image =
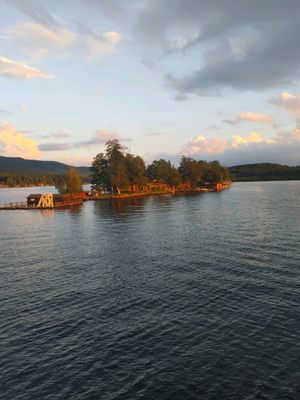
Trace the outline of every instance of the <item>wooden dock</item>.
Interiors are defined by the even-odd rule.
[[[5,206],[0,206],[0,210],[34,210],[57,209],[68,208],[76,206],[82,205],[83,199],[70,196],[58,195],[50,193],[43,193],[41,194],[33,194],[28,196],[26,202],[11,202],[3,205]]]
[[[46,210],[61,209],[73,207],[82,205],[82,202],[76,201],[72,202],[68,202],[57,204],[51,207],[39,207],[32,205],[34,206],[28,206],[26,202],[17,202],[4,204],[3,206],[0,206],[0,211],[3,210]]]

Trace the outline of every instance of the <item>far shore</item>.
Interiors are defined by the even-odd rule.
[[[18,186],[14,186],[0,185],[0,189],[11,189],[28,188],[35,188],[52,187],[56,187],[53,185],[44,184],[40,184],[38,185],[32,185]],[[83,183],[83,186],[88,185],[90,184],[88,183]]]

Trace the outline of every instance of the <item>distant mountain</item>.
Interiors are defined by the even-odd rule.
[[[263,181],[286,180],[300,180],[300,166],[293,166],[293,167],[285,165],[268,163],[259,163],[255,164],[250,164],[240,165],[229,167],[229,170],[233,181]]]
[[[8,157],[0,156],[0,175],[10,174],[23,175],[21,176],[29,175],[33,176],[40,175],[62,175],[66,174],[70,166],[66,164],[54,161],[29,160],[18,157]],[[76,168],[83,179],[88,179],[90,172],[89,167],[76,167]]]

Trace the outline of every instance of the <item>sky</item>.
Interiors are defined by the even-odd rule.
[[[72,165],[90,165],[94,156],[105,150],[105,141],[117,137],[129,152],[140,155],[149,163],[158,158],[170,159],[175,165],[183,154],[195,159],[218,160],[227,166],[258,162],[272,162],[300,166],[300,0],[294,0],[65,0],[0,0],[0,155],[59,161]]]

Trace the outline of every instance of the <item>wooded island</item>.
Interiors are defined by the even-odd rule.
[[[92,162],[91,171],[91,184],[92,192],[95,197],[102,195],[109,194],[114,195],[147,193],[152,192],[170,192],[212,190],[219,190],[230,186],[231,180],[229,170],[217,161],[208,162],[204,161],[197,161],[188,157],[182,156],[178,169],[169,161],[162,159],[156,160],[146,167],[145,161],[139,156],[130,154],[126,152],[126,148],[121,145],[117,139],[107,141],[105,152],[97,154]]]
[[[218,161],[207,162],[194,160],[188,157],[182,156],[178,169],[168,161],[163,159],[155,160],[147,167],[142,157],[128,153],[125,147],[121,145],[117,139],[107,141],[105,152],[97,154],[94,158],[90,170],[91,191],[82,190],[82,181],[78,172],[74,167],[70,167],[66,177],[55,184],[59,194],[48,193],[30,194],[25,202],[10,203],[0,207],[1,210],[23,210],[61,208],[67,208],[81,205],[84,201],[93,200],[120,199],[143,196],[183,192],[218,191],[231,186],[231,179],[228,169],[220,165]]]

